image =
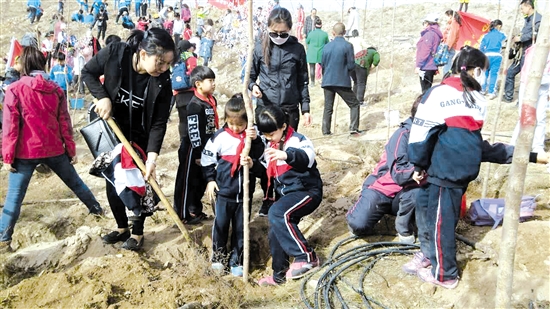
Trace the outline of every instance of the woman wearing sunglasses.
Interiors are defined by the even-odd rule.
[[[272,10],[268,19],[268,31],[255,47],[250,75],[250,83],[248,87],[252,94],[257,100],[257,108],[270,105],[276,105],[282,108],[289,116],[289,125],[297,131],[300,118],[300,109],[304,119],[304,125],[308,126],[311,122],[310,109],[309,105],[310,101],[308,87],[308,72],[305,49],[298,41],[296,37],[290,35],[292,24],[292,16],[287,9],[279,7]],[[260,79],[259,85],[255,82]]]
[[[250,74],[250,81],[248,88],[257,100],[256,115],[266,106],[275,105],[281,108],[288,116],[288,125],[297,132],[300,119],[300,109],[304,119],[304,126],[311,125],[310,100],[308,86],[308,71],[305,48],[294,36],[289,35],[292,27],[292,16],[287,9],[279,7],[273,9],[268,18],[267,31],[255,46]],[[259,212],[259,216],[267,216],[270,207],[274,200],[272,187],[268,190],[267,176],[264,170],[261,176],[261,186],[264,193],[264,200]],[[255,83],[259,78],[259,84]]]

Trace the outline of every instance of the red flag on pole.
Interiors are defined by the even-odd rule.
[[[14,38],[12,38],[10,48],[8,55],[7,68],[12,67],[15,63],[15,61],[16,57],[20,56],[23,50],[23,46]]]
[[[235,8],[235,7],[243,5],[245,2],[245,0],[208,0],[208,3],[217,8],[220,9]]]
[[[459,31],[459,36],[457,44],[457,47],[462,47],[466,45],[474,47],[479,48],[482,38],[489,30],[490,21],[484,18],[470,13],[459,11],[459,14],[462,20],[462,25]]]

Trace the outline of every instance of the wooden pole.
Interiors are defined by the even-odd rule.
[[[250,168],[248,165],[243,167],[243,230],[243,282],[248,282],[250,250],[250,232],[249,228],[250,212],[249,186],[250,180]],[[254,47],[252,15],[248,18],[248,48],[242,92],[245,105],[248,122],[248,128],[252,128],[254,125],[254,115],[252,101],[249,94],[248,87],[250,76],[250,72],[252,65],[252,60]],[[251,138],[246,136],[245,146],[242,152],[241,156],[248,156],[251,148]],[[248,10],[252,14],[253,4],[253,0],[248,0]]]
[[[520,130],[515,149],[510,173],[511,175],[505,200],[506,205],[503,222],[502,235],[499,258],[499,268],[495,300],[495,308],[511,308],[511,302],[513,291],[513,274],[519,217],[521,199],[523,192],[527,167],[534,133],[536,125],[536,111],[543,72],[550,52],[550,0],[546,0],[546,5],[538,33],[537,40],[533,50],[534,54],[532,62],[528,72],[528,77],[525,89],[525,95],[521,103]]]
[[[395,22],[396,4],[396,0],[394,0],[394,4],[392,16],[392,39],[391,43],[390,66],[390,82],[388,87],[387,102],[388,100],[387,107],[387,139],[388,141],[390,137],[391,121],[391,93],[393,84],[393,80],[394,72],[393,68],[394,52],[393,54],[394,46],[394,34]]]
[[[384,0],[382,0],[382,4],[380,16],[379,34],[378,36],[377,49],[379,49],[381,45],[381,40],[383,23],[384,19]],[[374,93],[376,94],[377,93],[378,81],[378,74],[379,70],[377,68],[375,78],[375,89]]]
[[[506,48],[504,54],[504,60],[502,64],[502,70],[500,70],[499,79],[499,92],[497,98],[497,109],[493,126],[490,139],[491,143],[495,142],[496,133],[499,119],[502,108],[502,97],[504,93],[506,75],[505,73],[508,68],[510,64],[510,59],[508,59],[508,55],[511,48],[512,40],[516,23],[519,15],[519,9],[516,9],[516,14],[514,19],[514,23],[510,29],[508,34],[508,38]],[[488,189],[488,182],[490,178],[492,164],[488,163],[485,171],[483,179],[482,190],[481,194],[482,198],[486,198]],[[518,8],[520,3],[518,2]]]
[[[187,242],[191,243],[191,239],[187,230],[183,224],[174,210],[172,206],[162,191],[156,180],[152,176],[147,180],[157,194],[168,211],[169,214],[172,218],[180,230],[182,234]],[[146,169],[145,165],[142,160],[135,151],[118,126],[111,117],[107,121],[107,122],[114,132],[118,138],[122,143],[133,159],[141,171],[145,173]]]

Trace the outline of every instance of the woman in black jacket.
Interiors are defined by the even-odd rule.
[[[305,50],[302,44],[298,42],[297,38],[290,35],[292,24],[292,16],[287,9],[279,7],[272,10],[268,19],[268,31],[260,42],[255,45],[250,74],[250,83],[247,88],[252,92],[253,97],[257,98],[257,113],[265,106],[274,105],[279,106],[289,117],[289,125],[297,132],[300,119],[300,109],[303,116],[305,126],[310,125],[312,120],[310,113],[310,100],[308,86],[308,70]],[[259,216],[267,216],[269,208],[274,201],[272,187],[267,193],[267,178],[264,172],[261,176],[261,186],[264,192],[264,201],[259,212]],[[260,84],[255,83],[259,77]]]
[[[174,60],[175,52],[175,45],[167,31],[157,28],[146,31],[134,30],[126,42],[113,43],[104,48],[86,64],[82,71],[82,78],[92,94],[97,100],[95,111],[102,119],[115,118],[126,138],[134,142],[144,150],[147,155],[145,180],[155,176],[156,160],[160,151],[166,129],[172,95],[169,67]],[[104,243],[115,243],[119,241],[125,241],[122,247],[129,250],[139,250],[143,244],[143,229],[145,217],[143,214],[134,222],[131,235],[128,226],[128,219],[125,211],[125,207],[112,184],[107,182],[107,197],[112,211],[119,228],[103,237]],[[132,91],[131,110],[129,106],[129,95]],[[99,79],[102,74],[105,79],[102,85]]]

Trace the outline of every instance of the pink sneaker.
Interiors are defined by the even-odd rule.
[[[431,269],[426,268],[422,268],[418,270],[417,274],[419,278],[423,281],[449,289],[453,289],[457,287],[459,279],[455,279],[444,281],[438,281],[433,275],[431,271]]]
[[[273,276],[269,276],[267,277],[262,278],[256,283],[260,286],[276,286],[280,285],[278,283],[274,281]]]
[[[297,279],[301,278],[307,274],[307,273],[316,268],[319,266],[319,260],[317,257],[315,261],[309,262],[304,261],[302,262],[295,262],[291,264],[289,269],[286,273],[286,278],[289,279]]]
[[[431,263],[429,259],[424,256],[422,252],[416,252],[414,255],[412,260],[402,266],[402,270],[407,273],[409,274],[413,274],[413,275],[417,274],[418,270],[425,268],[431,265]]]

